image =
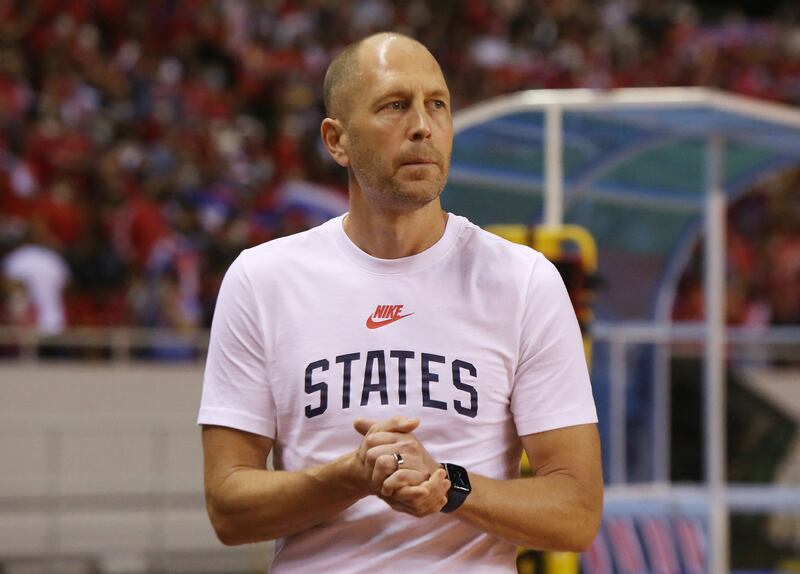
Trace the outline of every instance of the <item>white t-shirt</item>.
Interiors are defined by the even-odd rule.
[[[39,245],[23,245],[8,254],[3,263],[3,274],[8,278],[24,285],[35,308],[38,328],[41,334],[54,335],[63,331],[66,325],[63,294],[71,275],[68,266],[57,252]]]
[[[398,414],[422,419],[415,433],[436,460],[457,463],[472,472],[500,479],[518,477],[522,435],[597,421],[578,325],[563,282],[553,265],[537,252],[492,235],[459,216],[449,214],[444,236],[425,252],[399,259],[381,260],[364,253],[343,233],[343,215],[305,233],[279,239],[244,251],[228,271],[222,285],[212,327],[199,423],[226,426],[274,438],[274,467],[291,471],[322,464],[357,448],[361,438],[351,426],[355,418],[382,420]],[[377,497],[367,497],[323,524],[278,541],[272,572],[396,572],[404,569],[416,574],[450,572],[515,573],[515,547],[443,513],[420,519],[393,511]]]

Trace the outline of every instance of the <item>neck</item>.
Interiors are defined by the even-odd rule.
[[[408,211],[388,211],[375,208],[357,200],[351,194],[350,211],[343,224],[344,231],[353,243],[369,255],[382,259],[394,259],[410,256],[421,252],[429,248],[441,238],[445,230],[447,215],[442,209],[438,198],[419,208]]]

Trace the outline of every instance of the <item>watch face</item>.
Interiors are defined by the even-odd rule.
[[[463,468],[452,464],[448,466],[448,476],[451,482],[453,488],[467,493],[471,491],[471,487],[467,471]]]

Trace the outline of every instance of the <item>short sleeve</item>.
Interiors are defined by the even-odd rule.
[[[530,276],[525,307],[521,313],[520,348],[511,401],[511,409],[519,436],[565,427],[597,422],[597,418],[580,330],[566,288],[555,266],[538,253]]]
[[[227,271],[221,286],[212,323],[198,424],[225,426],[273,438],[276,430],[274,402],[270,390],[266,362],[265,340],[259,310],[252,286],[248,280],[242,254]]]

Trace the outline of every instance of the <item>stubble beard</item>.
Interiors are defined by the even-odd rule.
[[[432,178],[401,181],[395,178],[396,173],[389,173],[376,155],[367,150],[360,149],[358,155],[362,160],[351,163],[352,176],[356,179],[364,197],[373,204],[387,211],[407,212],[421,208],[435,200],[440,196],[446,185],[450,158],[445,158],[444,162],[439,165],[444,165],[444,174],[440,171]]]

